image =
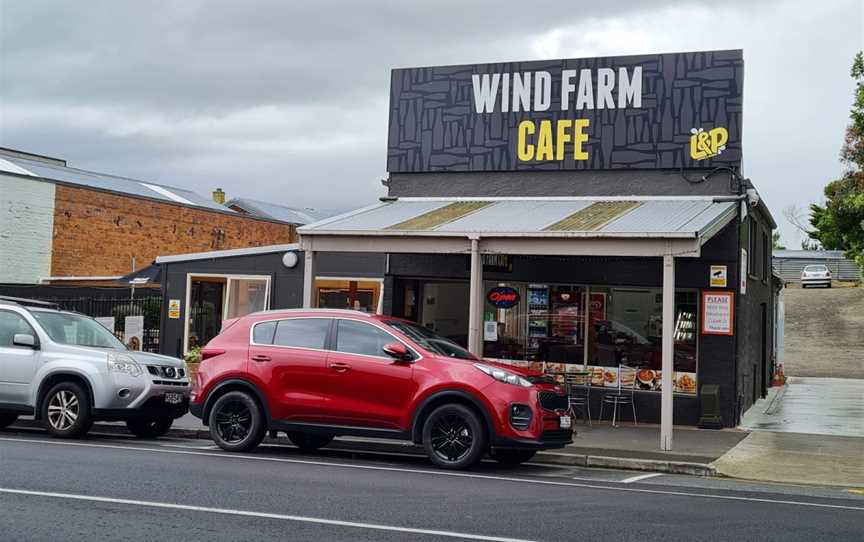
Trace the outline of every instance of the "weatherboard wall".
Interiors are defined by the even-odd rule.
[[[38,283],[41,278],[51,275],[51,259],[52,234],[54,222],[55,185],[48,183],[36,182],[23,178],[0,174],[0,283]]]

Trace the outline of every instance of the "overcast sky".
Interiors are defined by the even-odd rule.
[[[744,173],[754,181],[776,217],[787,245],[796,249],[801,239],[781,215],[784,208],[820,200],[824,184],[843,173],[838,157],[853,93],[849,70],[854,52],[864,47],[864,4],[861,0],[801,1],[644,1],[580,2],[435,0],[275,2],[185,0],[181,2],[0,0],[0,145],[65,158],[70,165],[188,188],[206,194],[219,185],[231,196],[245,196],[297,206],[346,209],[369,203],[384,192],[389,70],[394,67],[736,48],[745,50]]]

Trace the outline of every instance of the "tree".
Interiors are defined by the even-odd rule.
[[[845,251],[847,256],[853,259],[860,265],[864,266],[864,52],[858,51],[852,65],[851,75],[856,84],[852,108],[850,112],[851,122],[847,128],[844,143],[841,149],[840,157],[847,170],[842,177],[828,184],[824,191],[826,199],[824,206],[815,204],[810,205],[810,223],[813,228],[808,234],[810,238],[818,242],[824,249]]]
[[[780,232],[775,230],[772,234],[772,250],[784,250],[787,248],[780,243]]]

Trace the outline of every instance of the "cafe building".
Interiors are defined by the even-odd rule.
[[[375,204],[299,228],[297,294],[287,306],[321,307],[319,281],[334,259],[369,257],[381,263],[375,311],[416,321],[485,357],[549,372],[589,372],[595,418],[603,394],[619,387],[623,369],[637,368],[634,396],[637,421],[661,423],[661,449],[672,449],[672,425],[736,426],[742,413],[767,391],[773,370],[776,285],[771,270],[771,231],[777,226],[757,190],[741,169],[744,65],[742,50],[396,69],[391,74],[386,194]]]
[[[467,346],[472,352],[514,364],[557,371],[588,370],[598,391],[617,387],[621,366],[637,367],[636,416],[671,429],[671,423],[698,425],[704,414],[703,391],[711,390],[721,426],[735,426],[742,412],[767,391],[772,371],[774,294],[769,245],[775,222],[751,181],[742,174],[743,52],[734,50],[634,56],[397,69],[391,75],[386,196],[378,204],[299,228],[305,269],[313,274],[319,252],[388,253],[384,285],[383,312],[415,320]]]

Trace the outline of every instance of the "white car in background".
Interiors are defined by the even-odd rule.
[[[827,266],[820,264],[815,265],[806,265],[802,271],[801,278],[802,289],[810,286],[824,286],[831,289],[831,273]]]

